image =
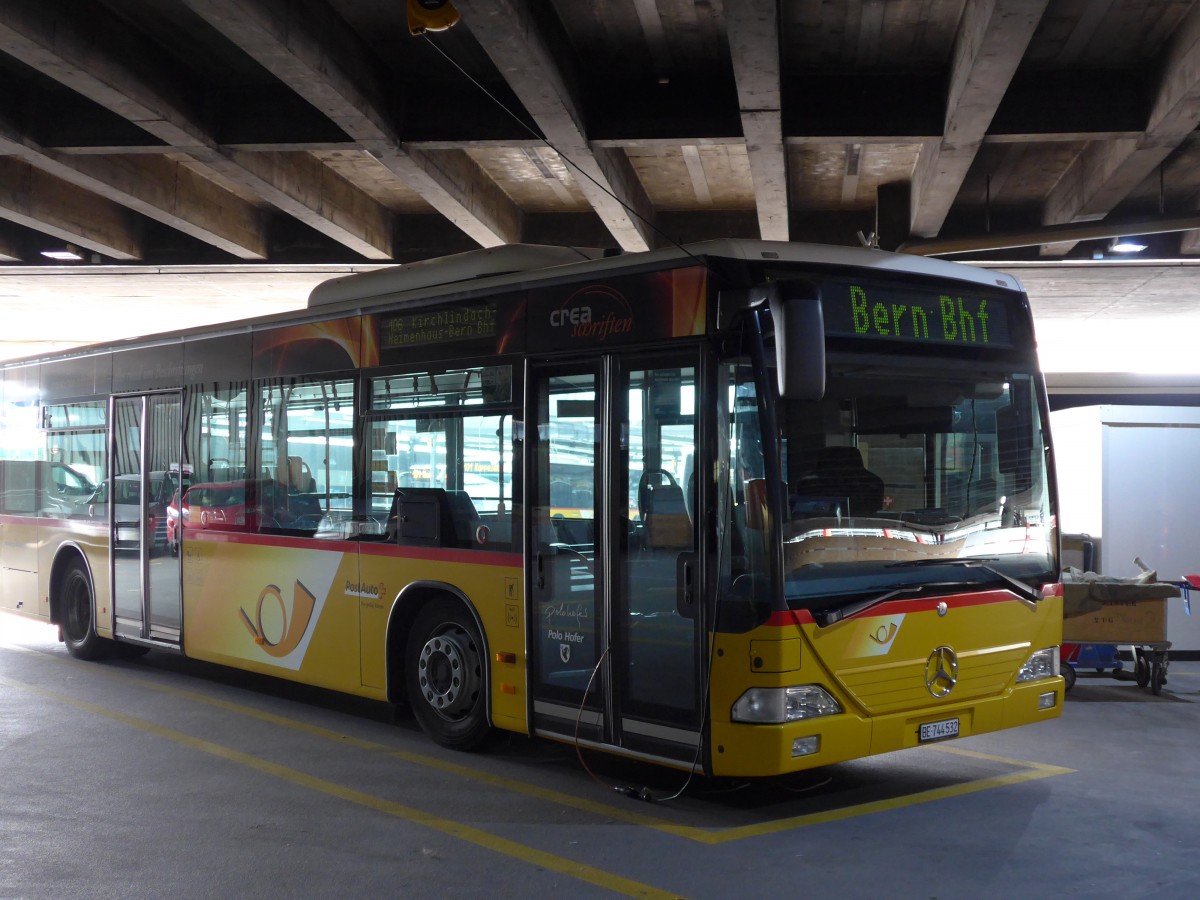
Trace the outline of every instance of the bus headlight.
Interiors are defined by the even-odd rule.
[[[775,724],[830,715],[842,712],[842,708],[830,694],[818,685],[802,685],[782,688],[753,688],[746,691],[734,704],[731,711],[732,721],[761,724]]]
[[[1016,680],[1019,683],[1057,676],[1060,672],[1060,665],[1059,646],[1043,649],[1033,653],[1022,667]]]

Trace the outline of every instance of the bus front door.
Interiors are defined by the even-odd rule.
[[[179,484],[182,437],[180,396],[174,393],[119,397],[113,400],[111,474],[107,490],[113,591],[114,631],[119,637],[179,644],[181,623],[181,572],[179,558],[169,552],[166,540],[166,508]]]
[[[635,755],[686,763],[697,760],[701,725],[701,568],[698,564],[698,531],[693,524],[698,420],[696,354],[671,359],[660,353],[652,361],[612,355],[587,365],[537,367],[529,380],[535,422],[527,422],[526,439],[532,470],[528,486],[530,502],[531,682],[535,731],[616,747]]]

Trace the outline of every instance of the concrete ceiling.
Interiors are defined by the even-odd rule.
[[[1200,249],[1200,2],[1187,0],[452,0],[462,20],[447,30],[414,35],[402,0],[0,0],[0,293],[8,338],[21,304],[56,310],[54,327],[32,339],[62,338],[64,289],[109,305],[107,324],[159,330],[116,299],[159,278],[152,303],[170,312],[163,327],[249,311],[248,302],[301,305],[317,267],[401,262],[507,242],[563,243],[634,251],[667,243],[731,235],[854,244],[873,233],[881,246],[1012,267],[1028,284],[1038,317],[1072,323],[1157,320],[1193,323],[1200,301],[1190,260]],[[40,251],[67,243],[76,248],[92,279],[53,289],[30,272],[45,263]],[[1145,233],[1155,264],[1095,264],[1111,235]],[[139,270],[134,287],[102,287]],[[246,276],[236,292],[218,271]]]

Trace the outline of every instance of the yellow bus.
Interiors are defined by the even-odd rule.
[[[84,659],[151,648],[411,707],[422,728],[443,747],[475,749],[496,729],[534,735],[715,776],[766,776],[1054,718],[1062,711],[1061,606],[1052,453],[1029,304],[1014,278],[965,266],[862,249],[731,240],[598,259],[568,248],[507,246],[335,279],[317,286],[304,311],[9,363],[2,368],[0,479],[0,607],[57,624],[71,654]],[[169,504],[123,515],[117,544],[112,485],[136,480],[145,498],[161,473],[174,473]]]

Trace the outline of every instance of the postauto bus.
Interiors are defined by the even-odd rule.
[[[18,447],[108,483],[165,471],[191,472],[176,553],[155,553],[148,517],[132,546],[117,548],[108,506],[55,504],[41,481],[0,479],[0,604],[57,624],[75,657],[149,647],[384,701],[406,702],[434,741],[449,748],[477,748],[493,729],[535,735],[712,775],[764,776],[1046,720],[1061,714],[1061,601],[1052,453],[1029,304],[1014,278],[960,265],[863,249],[728,240],[601,259],[558,247],[507,246],[332,280],[316,287],[304,311],[13,362],[2,367],[3,448]]]

